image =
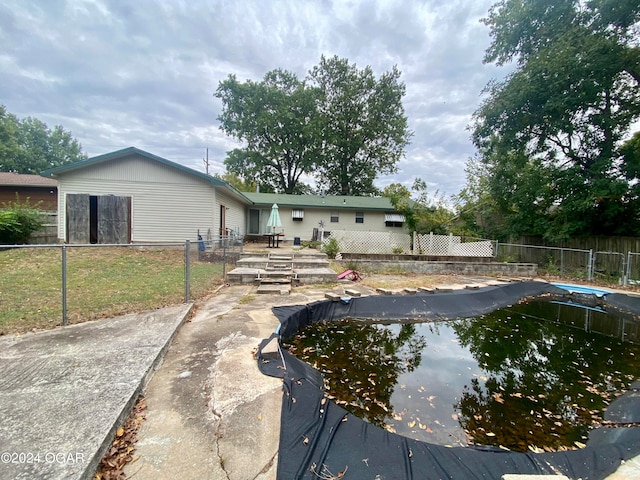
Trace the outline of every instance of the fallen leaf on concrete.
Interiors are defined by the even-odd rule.
[[[129,417],[122,426],[117,429],[115,437],[111,446],[107,453],[102,459],[94,476],[94,480],[120,480],[126,478],[123,469],[127,463],[131,463],[137,460],[137,457],[133,457],[138,432],[146,416],[146,405],[143,397],[139,397]]]

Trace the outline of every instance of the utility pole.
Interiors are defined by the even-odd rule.
[[[209,174],[209,163],[208,150],[208,146],[206,149],[206,159],[203,159],[203,160],[205,167],[205,172],[208,176]]]

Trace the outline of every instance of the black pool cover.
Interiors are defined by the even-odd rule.
[[[280,332],[262,342],[258,355],[258,363],[262,373],[283,378],[284,384],[277,478],[282,480],[301,479],[376,479],[385,480],[416,479],[499,479],[505,474],[562,474],[572,479],[602,479],[617,469],[621,462],[640,454],[640,428],[635,426],[640,419],[640,381],[634,384],[637,389],[624,395],[614,402],[623,410],[610,417],[611,423],[624,422],[619,428],[601,428],[591,432],[589,443],[584,449],[551,453],[520,453],[489,447],[446,447],[410,439],[387,431],[361,420],[329,400],[324,394],[322,374],[284,350],[271,351],[267,346],[293,335],[302,327],[314,322],[350,318],[393,320],[416,319],[428,321],[477,316],[514,303],[524,298],[545,295],[567,295],[566,291],[542,282],[519,282],[497,287],[432,294],[381,296],[346,299],[342,302],[323,301],[301,306],[275,307],[273,311],[281,322]],[[613,304],[632,313],[640,312],[640,303],[617,295]]]

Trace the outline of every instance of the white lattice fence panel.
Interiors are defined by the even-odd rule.
[[[493,257],[493,242],[486,240],[474,242],[462,242],[461,237],[450,235],[438,235],[432,234],[424,235],[414,234],[414,252],[422,254],[436,256],[455,256],[478,257]]]
[[[340,252],[349,253],[375,253],[379,254],[404,253],[410,253],[411,249],[411,239],[408,234],[389,232],[338,231],[334,230],[328,238],[334,237],[338,243],[340,248]]]
[[[493,242],[487,240],[487,241],[470,242],[455,244],[453,247],[453,255],[456,256],[479,257],[492,257],[494,249],[493,246]]]
[[[453,243],[460,243],[460,238],[449,235],[437,235],[433,234],[423,235],[416,234],[414,237],[414,248],[418,253],[426,255],[443,256],[450,256],[453,249]]]

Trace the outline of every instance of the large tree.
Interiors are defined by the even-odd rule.
[[[63,127],[59,125],[52,130],[43,122],[35,118],[29,117],[21,119],[12,114],[7,112],[5,107],[0,104],[0,171],[30,174],[37,174],[44,170],[87,158],[79,142],[73,138],[70,132],[65,131]]]
[[[501,65],[514,61],[516,69],[504,81],[490,83],[486,90],[486,97],[474,116],[473,139],[488,169],[490,191],[515,234],[539,234],[555,239],[579,235],[606,234],[640,234],[640,204],[630,190],[637,179],[629,177],[620,148],[632,124],[640,118],[640,52],[637,33],[640,21],[640,4],[635,0],[502,0],[492,7],[484,21],[489,26],[492,41],[484,60]]]
[[[404,185],[397,183],[393,183],[384,188],[382,195],[389,198],[394,208],[405,216],[407,228],[411,231],[420,234],[434,233],[442,235],[452,233],[461,233],[453,226],[454,212],[448,208],[445,201],[437,192],[433,195],[428,194],[426,182],[420,178],[416,178],[410,190]]]
[[[249,80],[243,83],[238,81],[235,75],[231,75],[219,84],[216,95],[223,102],[223,109],[218,119],[224,132],[242,142],[244,147],[231,150],[224,162],[228,172],[238,175],[247,182],[255,182],[269,190],[285,193],[299,193],[305,186],[299,183],[303,175],[312,173],[320,155],[319,126],[317,107],[318,91],[307,86],[293,73],[278,69],[267,73],[262,81],[256,82]]]
[[[384,73],[377,80],[370,66],[361,69],[336,56],[329,58],[322,56],[320,63],[309,72],[309,81],[321,91],[320,111],[323,119],[323,158],[319,165],[320,185],[330,193],[346,195],[363,195],[379,193],[373,183],[378,175],[396,172],[398,162],[403,156],[412,134],[409,128],[402,101],[406,89],[404,83],[400,81],[401,72],[395,67]]]
[[[402,104],[405,88],[397,68],[383,74],[377,80],[370,66],[361,70],[344,59],[322,57],[320,64],[311,70],[306,79],[301,80],[293,73],[277,69],[267,73],[261,82],[239,82],[233,74],[219,84],[216,94],[222,101],[223,107],[219,119],[223,131],[241,142],[242,146],[229,152],[225,164],[228,172],[236,174],[245,180],[257,182],[263,188],[286,193],[306,193],[310,188],[300,181],[306,176],[315,179],[318,187],[329,194],[343,194],[364,195],[378,193],[373,183],[377,175],[394,172],[411,136]]]

